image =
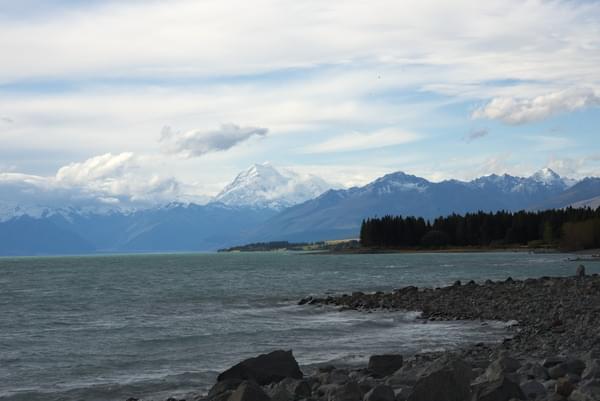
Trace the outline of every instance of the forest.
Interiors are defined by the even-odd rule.
[[[506,212],[508,211],[470,213],[463,215],[454,214],[429,221],[418,217],[388,216],[371,218],[363,220],[360,232],[360,246],[369,247],[396,248],[421,248],[466,247],[470,246],[487,247],[525,246],[538,247],[549,247],[573,250],[600,248],[600,208],[595,210],[588,208],[568,208],[559,210]]]

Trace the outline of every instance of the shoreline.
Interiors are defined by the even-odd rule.
[[[401,355],[372,355],[367,366],[362,368],[322,367],[308,376],[285,376],[281,367],[296,364],[290,351],[285,363],[275,358],[281,351],[244,361],[223,373],[207,395],[192,394],[185,400],[206,401],[386,401],[503,401],[531,399],[553,401],[600,401],[600,278],[599,274],[587,275],[579,267],[576,276],[513,280],[460,283],[440,288],[405,287],[390,292],[356,293],[318,298],[306,297],[298,303],[309,307],[336,306],[342,314],[345,310],[372,311],[376,310],[399,311],[420,311],[423,325],[430,321],[468,320],[482,321],[491,320],[510,322],[514,335],[499,343],[480,343],[450,351],[419,353],[404,359]],[[275,369],[278,373],[272,379],[261,381],[254,376]]]

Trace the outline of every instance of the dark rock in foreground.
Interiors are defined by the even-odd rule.
[[[442,357],[429,366],[422,374],[422,376],[417,382],[412,392],[408,398],[408,401],[459,401],[468,400],[471,395],[471,387],[472,371],[471,366],[459,359],[455,359]]]
[[[264,385],[280,381],[286,378],[302,379],[303,375],[296,360],[293,356],[292,351],[277,350],[267,354],[260,355],[257,357],[248,359],[241,362],[229,369],[219,375],[217,381],[232,380],[251,380],[261,385]]]
[[[368,369],[376,376],[382,377],[389,376],[402,367],[403,361],[403,356],[396,354],[389,354],[385,355],[374,355],[370,357],[368,365]]]

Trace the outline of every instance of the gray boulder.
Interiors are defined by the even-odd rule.
[[[564,397],[568,397],[571,394],[575,387],[574,386],[571,382],[564,378],[560,378],[562,379],[557,380],[555,387],[555,392],[560,395]]]
[[[271,401],[270,397],[265,393],[259,385],[254,382],[250,381],[243,381],[238,387],[231,395],[227,401]]]
[[[586,365],[584,361],[579,359],[569,359],[565,362],[564,362],[567,373],[571,373],[576,375],[581,376],[586,367]]]
[[[333,391],[329,392],[327,399],[329,401],[362,401],[363,397],[362,391],[360,387],[356,381],[350,381],[343,385],[339,386]]]
[[[291,392],[287,389],[283,387],[279,388],[276,388],[269,392],[269,395],[272,401],[294,401],[295,399]]]
[[[527,399],[541,399],[545,397],[547,393],[545,386],[539,382],[535,380],[530,380],[525,382],[520,385],[522,391],[526,398]]]
[[[557,379],[563,377],[567,374],[566,366],[564,363],[560,363],[549,368],[548,370],[549,376],[553,379]]]
[[[309,398],[312,393],[311,385],[305,380],[299,380],[290,378],[286,378],[279,382],[271,385],[269,393],[273,401],[278,401],[297,400]]]
[[[543,368],[549,368],[553,366],[557,365],[565,361],[565,358],[558,356],[547,357],[542,363]]]
[[[479,384],[475,387],[472,401],[509,401],[512,399],[525,400],[526,398],[520,386],[512,381],[505,377],[503,377],[492,381]]]
[[[241,362],[229,369],[219,375],[217,379],[219,382],[230,379],[245,380],[251,380],[261,385],[264,385],[280,381],[286,378],[302,379],[303,375],[291,351],[278,350],[267,354],[262,354],[257,357],[248,359]]]
[[[471,393],[470,383],[471,379],[471,367],[462,360],[443,357],[437,360],[422,373],[407,401],[460,401],[469,400]]]
[[[324,384],[344,384],[350,380],[349,375],[347,370],[341,369],[335,369],[325,373],[321,373],[319,376],[320,381]]]
[[[385,377],[391,375],[403,366],[403,359],[402,355],[396,354],[387,354],[385,355],[374,355],[370,357],[368,365],[368,369],[372,372],[374,376],[381,377]]]
[[[556,379],[563,377],[570,373],[575,375],[580,376],[585,369],[586,365],[582,360],[576,359],[570,359],[553,366],[548,369],[548,372],[551,378]]]
[[[384,385],[378,385],[365,394],[363,401],[395,401],[395,394],[392,388],[388,386]]]
[[[587,362],[585,370],[582,373],[582,380],[600,379],[600,360],[596,359],[592,360],[590,360]]]
[[[401,369],[397,370],[394,374],[390,376],[385,380],[385,384],[389,385],[395,389],[399,387],[407,385],[414,386],[418,379],[418,374],[416,369],[412,367],[408,366],[403,366]]]
[[[600,400],[600,380],[590,380],[582,384],[570,394],[569,400],[574,401],[596,401]]]
[[[530,380],[535,379],[539,380],[544,381],[550,378],[547,369],[542,366],[538,363],[533,363],[529,362],[522,366],[517,372],[525,377]]]
[[[209,391],[208,396],[209,399],[214,399],[218,396],[224,393],[228,392],[230,393],[237,389],[240,384],[241,384],[242,380],[236,379],[228,379],[216,383]]]
[[[485,375],[489,381],[493,381],[498,380],[510,373],[515,373],[521,366],[520,362],[516,359],[509,356],[504,355],[499,357],[490,364],[486,370]]]

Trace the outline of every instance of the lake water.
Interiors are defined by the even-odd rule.
[[[209,389],[218,372],[245,358],[276,349],[291,349],[305,370],[323,363],[353,364],[364,363],[370,354],[381,352],[400,352],[406,354],[427,350],[446,349],[473,342],[499,340],[509,335],[501,323],[483,324],[477,322],[421,323],[414,313],[386,312],[369,313],[341,312],[328,308],[295,305],[303,296],[362,291],[389,290],[406,285],[443,286],[456,281],[572,275],[578,263],[566,262],[567,255],[556,254],[534,255],[523,253],[335,255],[292,253],[246,253],[242,254],[136,255],[65,257],[0,258],[0,400],[124,400],[131,396],[164,399],[168,396]],[[588,272],[600,272],[600,264],[587,262]]]

